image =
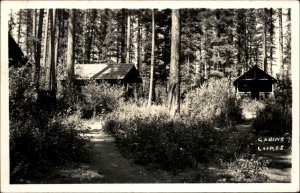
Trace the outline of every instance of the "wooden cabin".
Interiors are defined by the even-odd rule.
[[[9,58],[9,67],[14,66],[14,67],[18,67],[24,64],[28,61],[24,56],[24,55],[21,49],[14,39],[9,33],[8,35],[8,40]]]
[[[75,81],[80,85],[84,84],[86,81],[91,80],[95,80],[98,82],[102,82],[104,81],[113,84],[122,83],[120,84],[126,85],[129,83],[141,83],[142,79],[140,78],[138,70],[137,70],[133,64],[121,63],[101,63],[99,64],[75,64],[74,71],[75,69]]]
[[[254,99],[261,99],[269,96],[274,93],[273,92],[273,86],[277,81],[276,79],[262,70],[257,66],[253,66],[253,67],[243,74],[236,79],[233,83],[234,84],[237,98],[250,97]]]

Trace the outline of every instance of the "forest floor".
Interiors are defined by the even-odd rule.
[[[102,130],[102,123],[98,121],[84,121],[84,125],[88,127],[88,132],[84,131],[85,135],[90,137],[90,140],[94,143],[95,153],[95,158],[93,162],[89,164],[71,165],[67,167],[59,168],[51,172],[47,178],[41,179],[36,183],[66,183],[64,184],[73,183],[186,183],[217,182],[218,180],[223,178],[222,174],[218,168],[211,166],[203,165],[196,170],[194,169],[187,169],[176,174],[171,173],[157,168],[155,165],[142,166],[133,162],[135,160],[125,159],[118,150],[114,142],[115,140],[113,137]]]
[[[188,169],[176,174],[171,173],[158,169],[155,165],[145,166],[138,165],[132,160],[124,158],[117,148],[114,142],[114,138],[102,130],[102,121],[84,121],[83,124],[89,128],[85,135],[90,136],[90,140],[94,143],[95,153],[95,159],[91,164],[72,165],[54,170],[44,179],[39,180],[37,183],[207,183],[222,182],[222,179],[226,178],[221,169],[215,166],[201,164],[197,169]],[[290,182],[291,178],[291,156],[288,154],[281,154],[271,152],[262,154],[267,158],[272,160],[269,167],[264,173],[270,178],[270,182]],[[244,123],[237,125],[237,129],[242,131],[251,129],[251,121],[249,120]]]
[[[269,178],[270,182],[277,182],[286,183],[291,182],[291,169],[292,165],[291,158],[291,153],[289,150],[285,149],[285,151],[273,151],[275,152],[269,151],[263,152],[258,155],[260,155],[272,161],[268,164],[268,169],[263,172]],[[250,112],[246,112],[244,111],[243,113],[246,120],[244,123],[236,125],[237,129],[237,130],[241,131],[245,130],[251,130],[252,128],[252,120],[257,116]],[[260,136],[259,132],[256,136]]]

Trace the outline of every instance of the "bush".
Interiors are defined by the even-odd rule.
[[[116,85],[110,85],[107,83],[102,83],[98,84],[97,82],[93,81],[88,84],[87,85],[82,87],[82,91],[83,99],[80,103],[80,107],[79,107],[82,113],[82,117],[84,118],[88,118],[92,117],[92,115],[100,114],[113,111],[115,109],[124,101],[124,98],[125,92],[123,87]]]
[[[236,101],[234,96],[229,93],[232,93],[230,81],[226,79],[210,79],[209,82],[204,83],[201,87],[187,93],[186,97],[183,103],[182,108],[183,113],[187,114],[195,119],[205,120],[206,121],[214,124],[217,126],[224,126],[231,125],[235,122],[242,121],[242,110],[240,107],[239,101]]]
[[[263,110],[259,111],[257,116],[253,122],[252,125],[253,127],[257,132],[264,131],[268,132],[270,134],[281,135],[287,133],[291,133],[292,127],[292,112],[291,108],[283,108],[274,98],[270,98],[267,102],[265,107]]]
[[[196,166],[198,162],[208,162],[217,161],[220,156],[224,159],[230,160],[241,153],[245,151],[245,146],[249,145],[249,141],[245,140],[236,140],[227,130],[221,131],[213,129],[213,124],[205,122],[200,120],[196,120],[184,115],[174,118],[170,117],[166,107],[160,106],[152,106],[151,108],[141,107],[134,105],[127,105],[121,107],[106,117],[104,129],[115,136],[118,147],[122,150],[123,154],[132,158],[139,164],[148,164],[152,163],[159,164],[164,169],[174,171],[188,167],[192,167]],[[237,137],[243,138],[243,135],[237,135]],[[250,138],[248,134],[246,139]]]
[[[11,182],[13,183],[18,182],[18,179],[27,177],[40,168],[49,169],[52,167],[62,165],[71,162],[83,162],[91,160],[92,149],[88,139],[81,136],[77,129],[80,125],[78,121],[74,122],[66,121],[66,116],[58,111],[57,106],[48,106],[42,103],[39,103],[36,90],[31,77],[31,68],[28,66],[24,66],[20,68],[10,68],[9,75],[10,86],[9,103],[9,109],[10,139],[9,143],[10,155],[10,166]]]
[[[265,131],[271,134],[280,135],[287,133],[291,133],[292,129],[292,93],[290,80],[286,79],[287,80],[279,80],[278,84],[274,92],[274,97],[269,98],[266,102],[265,108],[259,111],[257,116],[252,125],[257,132],[261,131]]]
[[[243,100],[242,98],[241,105],[242,109],[246,111],[250,112],[254,114],[259,111],[263,110],[265,106],[265,102],[260,100],[252,99],[248,98],[244,98]]]
[[[268,181],[268,177],[262,172],[267,169],[267,166],[270,161],[266,159],[261,157],[257,157],[253,154],[250,158],[238,159],[232,162],[226,163],[222,163],[222,165],[224,169],[226,174],[231,177],[227,180],[230,182],[248,183],[251,182],[251,183],[256,182],[266,182]]]

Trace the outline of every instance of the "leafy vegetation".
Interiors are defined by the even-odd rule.
[[[253,128],[257,131],[265,131],[271,134],[281,135],[287,133],[291,133],[292,129],[292,95],[291,82],[288,78],[283,80],[279,80],[278,84],[274,92],[274,96],[266,101],[266,105],[264,109],[260,110],[256,118],[253,122]]]
[[[90,162],[93,154],[89,139],[82,136],[79,129],[85,129],[79,120],[83,118],[91,118],[100,115],[105,117],[104,129],[115,137],[117,145],[124,155],[143,165],[155,165],[160,169],[175,172],[187,168],[197,168],[201,165],[217,165],[223,168],[230,177],[229,182],[266,182],[266,177],[260,173],[268,165],[266,160],[251,155],[249,144],[255,140],[255,135],[250,131],[238,131],[234,126],[243,120],[242,109],[249,111],[257,115],[253,122],[253,127],[258,132],[265,130],[273,134],[291,133],[291,83],[289,79],[291,65],[290,38],[290,9],[186,9],[178,10],[162,9],[158,10],[144,9],[135,10],[131,9],[90,9],[82,10],[52,9],[42,10],[30,9],[10,10],[9,31],[34,65],[34,75],[31,67],[25,65],[20,68],[15,68],[10,55],[10,111],[10,166],[12,182],[20,181],[33,170],[64,165],[70,162]],[[82,87],[76,86],[75,61],[82,64],[109,63],[134,63],[143,79],[143,86],[133,85],[135,99],[127,99],[123,86],[111,85],[92,81]],[[275,60],[274,55],[279,55],[280,80],[272,98],[266,101],[244,100],[236,100],[233,94],[232,80],[255,64],[271,75],[276,73],[273,68]],[[56,91],[60,77],[67,81],[61,93]],[[277,52],[274,30],[279,27],[279,52]],[[286,18],[287,26],[282,23],[282,18]],[[148,107],[144,107],[149,93]],[[286,32],[283,36],[283,27]],[[283,37],[286,41],[283,46]]]
[[[81,92],[83,96],[83,99],[81,103],[80,110],[83,118],[91,118],[92,115],[96,116],[97,115],[105,113],[110,112],[119,107],[120,104],[124,101],[125,97],[125,90],[123,87],[116,85],[110,85],[107,83],[103,83],[99,84],[93,81],[88,84],[84,86],[81,88]]]
[[[249,182],[254,183],[264,182],[268,182],[268,177],[262,171],[267,169],[267,166],[270,161],[262,157],[258,157],[254,155],[253,154],[250,158],[240,159],[236,159],[235,161],[227,163],[222,163],[222,167],[223,166],[225,170],[225,174],[227,174],[229,179],[225,182],[245,183]]]
[[[47,104],[41,105],[38,104],[38,97],[34,86],[31,81],[30,72],[31,67],[27,66],[23,66],[22,68],[10,68],[10,93],[9,97],[10,101],[10,121],[10,170],[12,183],[21,182],[23,178],[27,178],[33,173],[43,167],[43,169],[66,164],[70,162],[88,162],[92,160],[92,146],[90,143],[88,138],[81,136],[77,129],[83,126],[77,121],[66,121],[67,119],[66,115],[57,112],[57,107],[53,106],[48,106]]]
[[[157,164],[162,168],[171,171],[176,171],[188,167],[196,167],[199,162],[206,163],[223,158],[228,161],[248,151],[249,140],[251,140],[249,133],[234,135],[226,130],[216,130],[211,122],[206,122],[200,119],[195,119],[189,115],[183,114],[179,117],[172,118],[165,107],[161,106],[153,106],[150,108],[136,106],[131,104],[121,107],[106,117],[104,129],[116,137],[118,147],[120,148],[125,156],[132,157],[138,164]]]
[[[195,119],[199,119],[208,122],[217,126],[225,126],[232,125],[242,120],[242,110],[238,101],[235,100],[234,96],[232,96],[232,88],[231,83],[228,79],[222,78],[224,79],[212,79],[206,82],[199,87],[192,91],[187,93],[183,105],[183,112],[188,115]]]

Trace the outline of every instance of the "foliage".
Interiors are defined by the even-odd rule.
[[[208,122],[213,123],[217,126],[232,125],[232,123],[242,120],[242,112],[239,103],[230,93],[233,92],[229,89],[231,89],[230,81],[226,79],[210,79],[209,81],[204,83],[201,87],[191,91],[187,93],[186,97],[182,106],[183,113],[187,114],[195,119],[204,120]]]
[[[247,98],[243,98],[241,102],[241,108],[245,111],[253,113],[251,114],[256,114],[256,112],[258,112],[264,109],[265,105],[265,102],[260,100],[253,99]]]
[[[90,118],[92,114],[93,115],[109,112],[110,112],[117,108],[124,100],[125,93],[125,89],[123,87],[116,85],[110,85],[107,83],[102,83],[98,84],[97,82],[93,81],[86,85],[81,88],[81,92],[83,96],[83,100],[81,103],[80,111],[82,112],[82,117],[85,118]]]
[[[194,119],[183,114],[182,116],[173,118],[170,117],[166,107],[158,106],[152,106],[151,108],[139,107],[136,105],[130,104],[121,107],[106,117],[104,129],[116,137],[117,144],[125,156],[133,158],[137,163],[144,164],[148,164],[152,163],[157,164],[163,169],[174,171],[188,167],[196,166],[200,162],[210,162],[221,157],[225,160],[231,160],[245,151],[247,151],[247,146],[250,142],[244,138],[251,140],[250,134],[232,136],[228,130],[217,130],[209,123]]]
[[[279,80],[278,84],[274,92],[274,96],[267,100],[265,108],[259,111],[258,115],[253,122],[253,128],[257,131],[265,131],[269,132],[273,134],[278,134],[278,135],[286,133],[291,133],[292,127],[292,93],[291,82],[288,78],[284,80]]]
[[[10,81],[9,110],[10,132],[10,139],[9,143],[10,153],[10,164],[11,178],[12,182],[16,182],[20,178],[26,178],[27,175],[41,167],[46,168],[64,164],[70,162],[79,162],[90,161],[92,157],[91,156],[92,148],[87,138],[82,137],[76,129],[81,126],[78,121],[74,122],[66,122],[66,115],[57,112],[56,106],[48,106],[44,104],[40,104],[38,101],[37,93],[31,79],[31,70],[30,66],[24,66],[20,68],[10,68],[9,75]]]
[[[258,157],[254,155],[253,154],[250,158],[238,159],[232,162],[226,163],[222,163],[222,167],[223,166],[225,170],[225,174],[230,175],[229,182],[236,182],[243,183],[252,182],[250,183],[257,182],[267,182],[268,178],[262,171],[267,169],[267,166],[270,161],[262,157]]]

